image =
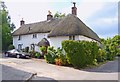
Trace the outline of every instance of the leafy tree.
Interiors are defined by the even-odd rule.
[[[14,30],[15,26],[12,22],[11,24],[11,17],[10,17],[6,6],[4,2],[1,1],[0,4],[1,7],[0,12],[0,16],[1,14],[0,19],[2,22],[1,23],[2,27],[1,25],[2,29],[2,49],[3,51],[8,49],[8,46],[12,44],[12,36],[11,32]]]
[[[54,18],[60,18],[65,17],[65,12],[64,14],[57,12],[56,12],[54,16]]]
[[[108,38],[105,40],[106,39],[101,39],[101,43],[103,44],[103,49],[105,49],[107,56],[108,61],[109,60],[113,60],[116,55],[120,54],[120,48],[117,46],[120,46],[120,35],[116,35],[112,38]]]

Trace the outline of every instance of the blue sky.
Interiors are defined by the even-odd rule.
[[[118,0],[90,0],[92,1],[88,0],[60,0],[56,2],[56,0],[50,0],[52,1],[46,0],[42,1],[36,0],[8,0],[4,0],[6,4],[7,8],[8,6],[9,13],[12,19],[12,21],[16,26],[18,29],[20,25],[20,22],[19,22],[22,18],[24,19],[26,24],[28,23],[32,23],[46,20],[46,17],[48,13],[48,9],[49,10],[52,12],[53,16],[57,11],[63,13],[67,14],[71,13],[71,7],[74,5],[71,2],[75,1],[77,4],[76,3],[77,9],[77,16],[88,26],[95,32],[97,33],[99,37],[103,38],[112,37],[117,34],[118,34]]]

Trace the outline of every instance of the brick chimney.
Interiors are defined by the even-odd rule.
[[[20,26],[24,25],[25,23],[25,22],[22,17],[22,20],[20,22]]]
[[[53,18],[53,14],[52,16],[50,11],[48,11],[47,20],[51,20]]]
[[[73,2],[74,6],[73,8],[72,6],[72,14],[77,15],[77,9],[75,5],[77,3]]]

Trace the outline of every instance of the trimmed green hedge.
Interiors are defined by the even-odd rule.
[[[65,51],[67,56],[67,60],[70,65],[71,63],[74,67],[78,68],[82,68],[88,65],[91,65],[95,63],[94,59],[95,60],[96,59],[96,55],[98,54],[99,47],[98,47],[96,42],[82,41],[78,41],[66,40],[62,42],[62,47]]]

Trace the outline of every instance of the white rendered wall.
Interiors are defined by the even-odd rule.
[[[47,37],[48,33],[38,33],[37,36],[37,38],[33,38],[33,34],[25,35],[21,35],[21,40],[18,40],[18,36],[13,36],[13,44],[17,50],[18,48],[18,44],[23,44],[22,47],[23,48],[27,47],[28,45],[29,49],[31,49],[31,44],[36,44],[42,40],[43,38],[47,38],[47,39],[50,43],[50,46],[54,46],[55,48],[62,47],[61,42],[65,40],[69,40],[69,36],[64,36],[52,37],[48,38]],[[91,41],[95,41],[96,43],[96,41],[90,38],[80,35],[78,36],[79,35],[75,36],[75,40],[80,40]],[[35,46],[35,51],[40,51],[38,46]]]
[[[80,35],[79,36],[79,40],[90,41],[94,40],[93,39]]]
[[[69,40],[69,36],[58,36],[56,37],[50,37],[50,41],[49,39],[50,43],[50,45],[55,47],[56,48],[60,48],[58,47],[62,48],[62,43],[61,45],[62,41],[67,40]],[[79,40],[79,36],[77,36],[79,35],[75,36],[75,40]]]
[[[61,42],[65,40],[69,40],[69,37],[67,36],[59,36],[57,37],[50,37],[50,46],[54,46],[56,48],[60,47],[61,48],[62,47]]]
[[[101,46],[101,43],[97,41],[87,37],[80,35],[79,36],[79,40],[89,41],[93,41],[98,43],[99,46]]]
[[[31,48],[31,44],[38,44],[38,42],[40,42],[43,38],[47,38],[48,33],[38,33],[37,36],[37,38],[33,38],[33,34],[25,35],[21,35],[21,40],[18,40],[18,36],[13,36],[13,44],[17,50],[18,48],[18,44],[22,44],[22,48],[24,48],[28,46],[30,50]],[[40,51],[38,46],[35,46],[35,51]]]

